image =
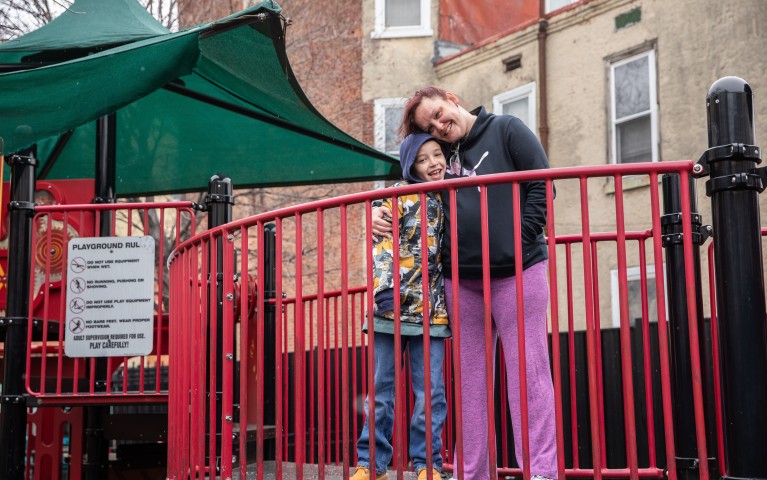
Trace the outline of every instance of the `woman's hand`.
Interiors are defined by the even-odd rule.
[[[373,207],[371,211],[372,219],[372,232],[375,236],[392,238],[392,228],[391,224],[392,212],[388,207],[384,206]]]

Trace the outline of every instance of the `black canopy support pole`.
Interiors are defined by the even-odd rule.
[[[725,452],[725,479],[766,479],[767,475],[767,378],[767,314],[765,310],[765,290],[758,194],[764,190],[765,170],[755,168],[761,161],[760,149],[755,144],[753,93],[749,84],[739,77],[725,77],[715,81],[707,93],[708,149],[694,169],[695,174],[704,175],[710,170],[710,178],[706,183],[707,195],[711,197],[714,238],[716,302],[717,306]]]
[[[39,171],[37,176],[38,180],[45,180],[54,166],[64,148],[68,143],[74,132],[74,130],[69,130],[61,135],[57,141],[51,153],[48,157],[45,163]]]
[[[113,113],[99,118],[96,123],[96,142],[95,197],[92,203],[114,203],[115,199],[116,127],[116,115]],[[104,427],[108,413],[108,408],[104,406],[92,406],[86,408],[86,451],[87,459],[84,463],[84,471],[86,480],[106,480],[108,476],[108,456],[109,444],[105,434]],[[95,363],[96,392],[102,392],[106,390],[107,363],[106,358],[98,358]],[[112,236],[112,214],[108,211],[100,212],[99,236]]]
[[[9,233],[6,313],[4,343],[4,365],[0,414],[0,475],[6,480],[20,480],[24,478],[25,467],[27,416],[26,403],[23,395],[25,390],[24,378],[27,349],[27,328],[26,321],[28,317],[30,265],[32,248],[31,243],[34,203],[36,155],[36,147],[34,146],[15,155],[11,155],[8,160],[11,167],[11,201],[9,205]]]
[[[223,363],[224,359],[223,331],[224,277],[223,279],[224,265],[223,242],[229,240],[218,235],[211,247],[215,247],[216,265],[216,272],[210,270],[210,281],[216,281],[216,318],[211,320],[216,326],[215,358],[216,378],[216,390],[215,394],[217,398],[216,423],[217,427],[216,450],[217,459],[215,463],[218,471],[220,467],[220,455],[222,424]],[[220,175],[214,175],[210,178],[208,193],[205,201],[207,206],[208,216],[208,228],[212,229],[232,221],[233,188],[231,179]],[[228,350],[235,352],[234,344]],[[233,398],[239,398],[236,391]],[[207,342],[209,346],[213,342]],[[205,385],[209,385],[208,380]],[[206,358],[210,358],[209,354]]]
[[[677,173],[662,176],[663,202],[664,214],[661,218],[663,246],[666,253],[666,276],[668,296],[668,307],[673,417],[677,475],[680,480],[694,480],[700,477],[699,457],[696,436],[688,315],[688,301],[695,301],[698,313],[697,324],[699,339],[702,379],[705,400],[713,398],[710,381],[710,370],[706,361],[704,335],[706,327],[703,316],[703,305],[700,263],[700,247],[710,235],[711,227],[702,224],[702,218],[697,209],[696,185],[694,181],[688,182],[693,236],[693,273],[695,284],[695,299],[687,299],[686,288],[680,179]],[[714,442],[711,401],[704,406],[707,414],[707,445],[713,446],[707,451],[712,454]],[[710,473],[716,466],[715,459],[710,458],[708,464]]]

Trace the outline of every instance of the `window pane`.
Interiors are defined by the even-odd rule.
[[[421,26],[421,0],[386,0],[385,7],[385,27],[414,26]]]
[[[389,107],[385,109],[385,152],[390,154],[399,155],[399,150],[400,140],[397,131],[402,120],[404,112],[404,107]]]
[[[529,99],[526,97],[510,102],[502,104],[502,113],[515,116],[524,122],[528,127],[532,129],[529,123],[529,110],[528,103]]]
[[[616,119],[620,119],[630,115],[650,110],[649,67],[648,56],[644,56],[636,60],[619,66],[614,69],[616,115]]]
[[[641,280],[628,280],[628,286],[629,320],[631,324],[635,324],[635,320],[642,319]],[[647,281],[648,316],[650,322],[657,322],[657,303],[655,278],[648,276]]]
[[[548,0],[548,4],[547,2],[548,7],[547,12],[550,12],[558,9],[573,3],[578,0]]]
[[[649,114],[639,118],[616,125],[617,133],[617,137],[618,163],[652,162],[651,118]]]

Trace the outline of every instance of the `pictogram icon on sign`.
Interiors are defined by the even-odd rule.
[[[85,280],[79,277],[74,277],[70,282],[70,288],[72,292],[77,293],[81,293],[86,290],[86,285]]]
[[[77,297],[73,299],[69,302],[69,306],[70,310],[74,313],[82,313],[85,309],[85,302],[82,298]]]
[[[86,261],[81,257],[76,257],[70,261],[70,266],[71,270],[75,273],[79,273],[83,272],[86,268]]]
[[[75,334],[83,332],[85,328],[85,324],[82,318],[76,317],[71,319],[69,323],[69,330]]]

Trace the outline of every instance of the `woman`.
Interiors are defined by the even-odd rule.
[[[470,112],[461,106],[456,95],[438,87],[427,87],[416,92],[406,105],[400,132],[402,136],[423,131],[442,141],[451,144],[452,153],[446,178],[549,168],[548,160],[538,139],[520,120],[512,116],[490,114],[482,106]],[[553,388],[549,366],[546,320],[548,298],[547,267],[548,256],[543,230],[546,220],[546,189],[543,181],[520,184],[525,339],[528,403],[530,470],[533,479],[557,479],[556,435]],[[482,253],[479,188],[460,188],[457,193],[459,295],[460,299],[460,320],[461,374],[464,480],[487,480],[489,476],[488,431],[482,266]],[[517,307],[514,248],[512,190],[510,185],[489,186],[487,194],[490,258],[490,281],[493,336],[499,335],[503,345],[517,462],[522,465],[521,409],[518,382]],[[450,235],[445,235],[442,248],[448,314],[453,317],[452,263]],[[375,209],[373,217],[373,232],[378,235],[390,234],[391,228],[385,219],[385,210]],[[451,204],[443,192],[447,232],[449,228]]]

